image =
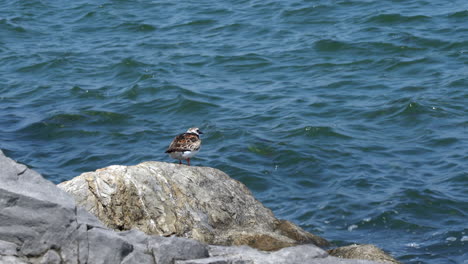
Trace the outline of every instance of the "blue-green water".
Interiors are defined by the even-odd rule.
[[[94,1],[0,1],[0,147],[10,156],[32,167],[54,182],[64,181],[82,173],[114,164],[135,164],[148,160],[172,161],[164,152],[173,136],[194,125],[204,130],[203,149],[191,164],[219,168],[247,185],[259,200],[272,209],[278,217],[290,220],[338,245],[353,243],[374,243],[405,263],[468,263],[468,0],[396,1],[377,0],[255,1]]]

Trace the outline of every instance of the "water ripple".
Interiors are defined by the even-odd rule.
[[[372,23],[377,23],[385,25],[389,25],[403,23],[412,23],[410,24],[427,22],[431,18],[428,16],[422,15],[406,16],[399,14],[380,14],[371,17],[365,22]]]

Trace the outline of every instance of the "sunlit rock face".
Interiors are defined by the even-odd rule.
[[[231,178],[222,171],[207,167],[193,167],[161,162],[146,162],[133,166],[112,166],[83,174],[69,181],[61,183],[59,187],[74,196],[78,204],[96,216],[108,227],[118,230],[127,230],[135,227],[148,234],[167,236],[173,235],[190,238],[209,244],[224,245],[246,245],[263,250],[273,250],[305,243],[312,243],[320,246],[327,245],[327,240],[314,235],[287,221],[276,219],[272,212],[255,199],[245,185]]]

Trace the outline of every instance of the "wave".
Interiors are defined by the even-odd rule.
[[[26,33],[28,30],[24,27],[17,25],[9,20],[5,19],[0,19],[0,27],[2,27],[2,31],[4,30],[8,31],[12,33]]]
[[[20,66],[17,70],[18,72],[27,73],[45,73],[45,72],[55,68],[56,69],[60,69],[66,65],[67,65],[71,62],[65,57],[54,57],[56,58],[49,59],[45,61],[35,63],[25,66]]]
[[[430,16],[420,15],[407,16],[395,13],[392,13],[388,14],[381,14],[372,16],[366,20],[366,22],[371,23],[386,24],[390,25],[402,23],[414,23],[412,24],[419,22],[423,23],[424,22],[428,22],[431,18]]]
[[[106,127],[114,125],[119,125],[131,118],[127,115],[113,112],[94,110],[86,110],[79,113],[67,113],[55,114],[48,118],[28,124],[17,130],[16,132],[24,136],[44,139],[57,138],[68,136],[87,135],[94,135],[98,132],[100,127]]]
[[[140,23],[126,22],[116,26],[119,28],[123,28],[130,32],[152,32],[157,30],[158,28],[155,26],[150,24],[144,23]]]
[[[308,17],[316,15],[320,13],[321,12],[328,10],[332,8],[332,6],[326,5],[313,5],[315,6],[296,8],[298,9],[285,10],[281,12],[281,16],[285,17],[286,18],[290,17],[294,18],[303,17]]]

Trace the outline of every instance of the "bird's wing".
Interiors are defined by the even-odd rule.
[[[166,151],[166,153],[169,153],[177,151],[192,151],[200,149],[201,141],[199,137],[199,136],[193,133],[183,133],[183,134],[176,136]]]

